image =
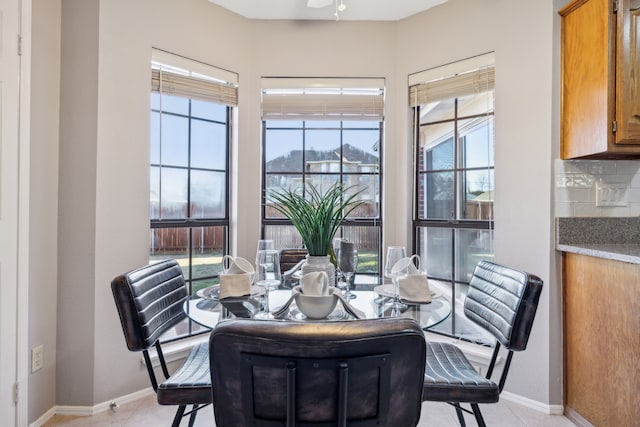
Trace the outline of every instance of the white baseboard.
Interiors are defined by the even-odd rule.
[[[528,398],[505,391],[500,394],[501,399],[507,400],[532,409],[551,415],[564,415],[564,405],[551,405],[542,403]]]
[[[154,390],[150,387],[139,391],[103,402],[93,406],[71,406],[59,405],[50,409],[33,423],[28,426],[31,427],[40,427],[55,415],[80,416],[91,416],[105,411],[110,409],[112,402],[119,406],[129,403],[154,394]]]
[[[66,406],[62,405],[53,407],[46,412],[28,427],[40,427],[55,415],[86,416],[90,416],[110,409],[111,402],[115,402],[118,406],[123,405],[154,394],[153,388],[149,388],[103,402],[94,406]],[[546,414],[555,415],[563,415],[564,411],[563,405],[549,405],[518,395],[509,392],[503,391],[500,396],[504,399]]]
[[[49,420],[56,414],[56,407],[54,406],[47,411],[35,421],[28,426],[31,427],[39,427],[43,425]]]
[[[154,394],[154,390],[150,387],[139,391],[91,406],[71,406],[61,405],[55,406],[47,411],[34,422],[29,425],[29,427],[40,427],[55,415],[82,416],[89,416],[109,410],[113,401],[119,406],[145,397]],[[166,362],[168,363],[186,358],[193,346],[208,340],[208,335],[201,335],[163,345],[164,354]],[[149,353],[154,367],[160,366],[159,361],[155,350],[150,350]],[[141,357],[141,363],[144,367],[144,359]]]

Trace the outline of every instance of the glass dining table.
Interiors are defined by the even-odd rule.
[[[450,303],[441,293],[432,291],[430,304],[408,302],[408,308],[400,313],[395,312],[392,307],[393,300],[383,287],[377,286],[370,289],[358,289],[351,291],[356,297],[347,301],[350,305],[363,313],[365,318],[375,318],[397,316],[413,317],[425,331],[449,318],[451,311]],[[216,285],[201,291],[197,295],[186,300],[183,304],[184,311],[191,320],[204,327],[212,329],[223,319],[237,317],[261,319],[274,318],[270,315],[265,315],[263,309],[265,305],[265,294],[258,286],[253,287],[251,296],[235,298],[228,298],[221,300],[216,297]],[[334,311],[324,319],[315,320],[307,319],[297,308],[293,302],[287,315],[277,320],[286,321],[319,322],[355,319],[344,310],[341,302],[338,302]],[[279,289],[268,292],[268,306],[274,311],[285,304],[291,295],[291,289]]]

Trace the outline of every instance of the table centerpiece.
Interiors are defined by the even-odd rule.
[[[267,199],[273,202],[272,207],[290,220],[299,233],[308,252],[306,263],[302,267],[303,274],[313,271],[327,271],[330,286],[335,286],[335,265],[336,261],[332,243],[336,233],[345,220],[356,208],[365,202],[356,199],[364,189],[357,190],[353,187],[346,187],[339,182],[334,184],[325,191],[311,184],[295,189],[281,190],[270,190],[267,194]]]

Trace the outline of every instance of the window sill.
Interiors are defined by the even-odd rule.
[[[191,337],[165,344],[162,347],[165,360],[167,364],[186,358],[193,347],[201,343],[207,342],[209,339],[209,334],[204,334],[192,337]],[[153,367],[159,367],[160,363],[156,349],[150,349],[149,354]],[[145,365],[144,358],[141,358],[141,364]]]

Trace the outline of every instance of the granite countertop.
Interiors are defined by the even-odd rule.
[[[556,249],[560,251],[573,253],[620,261],[631,263],[640,264],[640,244],[593,244],[567,245],[557,244]]]
[[[635,217],[613,218],[564,218],[556,218],[556,250],[631,263],[640,264],[640,218]]]

